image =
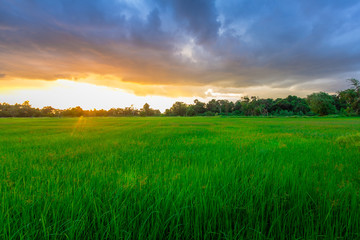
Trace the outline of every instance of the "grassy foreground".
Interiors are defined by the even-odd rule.
[[[60,119],[0,119],[0,239],[205,239],[360,239],[360,118],[355,118],[215,118],[82,118]]]

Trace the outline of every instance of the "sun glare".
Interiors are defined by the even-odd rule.
[[[188,102],[192,100],[192,98],[174,98],[150,95],[148,96],[138,96],[122,89],[103,86],[100,86],[93,84],[60,79],[56,81],[47,83],[38,88],[24,89],[6,89],[2,94],[1,102],[6,102],[11,104],[23,102],[29,100],[34,107],[52,106],[56,108],[65,109],[71,107],[80,106],[84,109],[107,109],[120,107],[121,108],[133,106],[139,109],[146,103],[150,104],[151,107],[163,111],[167,108],[170,108],[175,101],[181,101]]]

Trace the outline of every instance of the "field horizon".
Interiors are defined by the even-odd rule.
[[[0,118],[0,238],[5,239],[234,239],[360,239],[360,118],[322,117],[111,117],[81,117],[72,118]]]

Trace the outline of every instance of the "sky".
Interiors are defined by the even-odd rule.
[[[196,98],[205,101],[215,98],[235,100],[244,96],[281,97],[292,95],[303,97],[313,92],[324,91],[332,93],[349,87],[346,79],[360,76],[360,1],[354,0],[154,0],[0,0],[0,102],[14,103],[29,100],[32,105],[38,107],[51,105],[60,109],[79,105],[86,109],[134,106],[139,108],[147,101],[151,107],[163,110],[176,101],[192,102]]]

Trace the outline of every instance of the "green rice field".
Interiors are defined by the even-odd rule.
[[[360,239],[360,118],[249,118],[203,117],[186,118],[176,117],[140,118],[62,118],[0,119],[0,239],[307,239]]]

